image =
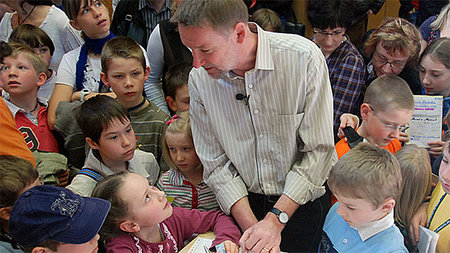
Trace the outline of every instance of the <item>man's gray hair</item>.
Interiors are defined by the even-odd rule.
[[[211,25],[213,29],[224,29],[233,28],[237,23],[242,22],[246,23],[248,20],[248,10],[243,0],[183,0],[171,19],[171,22],[191,26],[196,26],[198,27],[206,25]]]

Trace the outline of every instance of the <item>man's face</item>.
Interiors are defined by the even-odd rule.
[[[183,25],[184,24],[179,24],[179,31],[183,44],[190,48],[192,50],[193,60],[193,67],[198,68],[203,67],[212,78],[219,78],[224,73],[231,70],[237,66],[239,55],[236,46],[237,46],[236,35],[234,30],[227,33],[214,30],[210,25],[205,25],[200,27]]]

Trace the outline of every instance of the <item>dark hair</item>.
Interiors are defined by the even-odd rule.
[[[110,125],[113,119],[119,119],[123,123],[130,119],[129,114],[125,107],[116,100],[108,96],[104,95],[98,95],[93,97],[86,101],[75,109],[76,120],[80,128],[85,135],[87,137],[91,138],[94,142],[98,143],[102,132]]]
[[[11,47],[6,42],[2,41],[0,41],[0,63],[3,63],[3,59],[6,57],[10,56],[12,53],[13,52]]]
[[[111,203],[111,207],[100,231],[100,235],[106,240],[124,233],[120,228],[120,223],[124,221],[128,216],[128,204],[119,196],[119,192],[124,182],[126,176],[130,174],[127,170],[119,173],[107,176],[101,181],[97,184],[93,191],[92,196],[106,200]]]
[[[27,253],[32,252],[32,250],[36,247],[42,247],[47,248],[53,251],[57,251],[57,248],[64,243],[52,240],[49,239],[42,242],[37,245],[35,245],[31,247],[25,247],[24,246],[23,251]]]
[[[31,184],[39,177],[37,169],[27,160],[15,156],[9,155],[0,155],[0,201],[0,208],[11,206],[13,206],[20,194],[27,186]]]
[[[171,97],[175,100],[176,91],[181,87],[182,87],[188,83],[189,74],[192,68],[192,64],[186,62],[182,62],[171,66],[167,72],[165,74],[164,78],[167,91],[166,95]]]
[[[89,6],[94,0],[63,0],[62,4],[63,8],[64,11],[70,20],[75,20],[77,17],[81,6]],[[106,6],[104,0],[99,0],[102,4]]]
[[[450,69],[450,38],[444,37],[443,37],[434,41],[429,45],[427,46],[423,52],[420,57],[420,63],[424,57],[428,55],[430,55],[431,56],[433,60],[437,60],[444,65],[448,69]]]
[[[308,21],[310,22],[312,27],[324,30],[328,28],[332,28],[340,27],[347,28],[353,23],[352,16],[354,15],[348,14],[353,12],[353,5],[351,1],[335,0],[308,0],[307,13]]]
[[[51,39],[47,34],[47,33],[40,28],[30,24],[22,24],[14,29],[11,34],[9,40],[11,42],[21,42],[27,44],[33,48],[37,48],[40,47],[45,46],[49,47],[51,56],[53,55],[55,48],[53,43]]]

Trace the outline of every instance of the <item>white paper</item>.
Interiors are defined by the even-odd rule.
[[[443,100],[442,96],[428,96],[414,95],[415,105],[415,109],[410,122],[408,132],[410,136],[410,140],[408,144],[410,143],[415,144],[421,147],[429,147],[427,142],[434,141],[440,141],[442,133],[442,107]]]
[[[439,238],[439,234],[424,227],[420,226],[419,228],[420,232],[419,238],[420,237],[417,247],[419,251],[419,253],[435,253],[437,244]]]
[[[213,239],[208,239],[200,237],[197,237],[194,242],[192,246],[189,250],[188,253],[199,253],[204,252],[202,253],[210,252],[209,249],[211,247]]]

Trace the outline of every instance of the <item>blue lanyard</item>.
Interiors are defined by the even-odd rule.
[[[429,228],[433,218],[438,208],[447,194],[448,193],[444,193],[437,204],[434,208],[430,217],[430,219],[428,223],[427,228]],[[436,228],[436,229],[433,231],[437,233],[443,229],[449,224],[450,224],[450,217],[449,219]]]

